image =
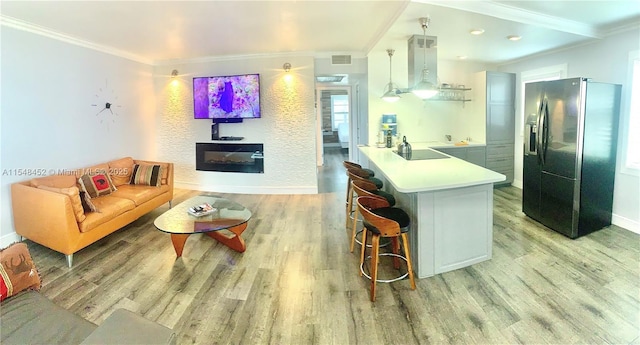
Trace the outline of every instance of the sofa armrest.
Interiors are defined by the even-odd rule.
[[[81,343],[81,345],[96,344],[116,344],[120,345],[137,344],[176,344],[176,335],[172,330],[164,326],[154,322],[125,309],[117,309],[96,329]]]
[[[69,196],[62,194],[36,188],[20,183],[13,183],[11,187],[11,199],[14,225],[16,233],[33,241],[65,254],[73,254],[73,250],[79,240],[80,232],[71,203]]]

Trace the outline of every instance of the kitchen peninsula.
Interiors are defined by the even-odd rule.
[[[465,267],[490,259],[492,254],[493,208],[493,183],[504,181],[506,176],[445,154],[435,159],[408,160],[395,153],[391,148],[360,146],[360,163],[375,171],[377,177],[383,180],[386,191],[393,194],[397,201],[397,206],[403,208],[411,218],[410,238],[414,270],[419,278],[425,278],[441,273]],[[423,156],[438,156],[436,149],[431,149],[429,144],[413,144],[413,155],[420,153],[431,153]]]

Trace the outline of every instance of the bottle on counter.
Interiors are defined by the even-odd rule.
[[[392,146],[392,132],[391,130],[387,130],[386,139],[386,146],[387,148],[391,148]]]

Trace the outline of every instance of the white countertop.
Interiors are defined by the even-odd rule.
[[[360,151],[382,172],[387,180],[391,182],[395,189],[403,193],[410,193],[457,188],[504,181],[507,177],[498,173],[454,157],[438,159],[408,161],[394,152],[395,148],[381,148],[365,146],[359,146]],[[432,146],[427,143],[412,143],[412,150],[427,149]]]
[[[485,143],[470,141],[465,141],[466,145],[456,145],[456,142],[427,141],[427,142],[410,143],[413,149],[438,148],[449,148],[458,147],[462,148],[467,147],[485,147],[486,145]]]

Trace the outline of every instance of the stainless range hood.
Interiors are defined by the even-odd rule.
[[[424,68],[424,58],[425,54],[424,50],[425,38],[426,36],[426,56],[427,68],[429,72],[427,80],[431,82],[435,86],[439,85],[437,75],[437,36],[412,35],[408,41],[408,87],[411,88],[423,79],[422,72]]]

